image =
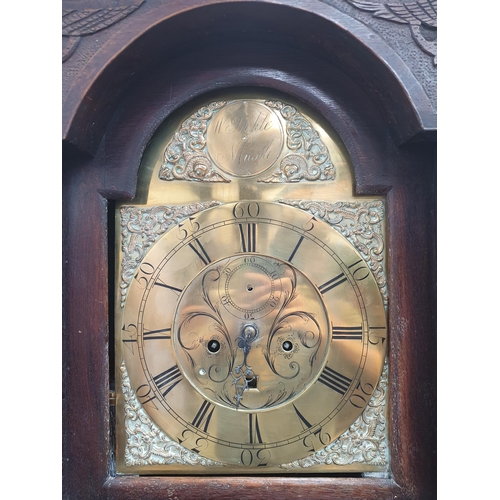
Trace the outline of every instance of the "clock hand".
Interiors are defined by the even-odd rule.
[[[255,325],[251,324],[248,324],[243,327],[241,335],[236,339],[238,348],[243,350],[244,357],[242,363],[234,368],[233,382],[236,392],[234,398],[236,402],[236,407],[238,407],[243,396],[244,391],[249,388],[249,384],[256,378],[251,367],[247,365],[247,357],[251,349],[252,343],[257,337],[258,331]]]

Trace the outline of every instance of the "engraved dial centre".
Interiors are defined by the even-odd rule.
[[[193,387],[211,402],[236,410],[258,411],[273,408],[293,400],[315,380],[323,368],[328,351],[328,315],[320,294],[306,276],[290,264],[271,257],[252,254],[242,254],[215,262],[205,267],[188,285],[179,301],[174,319],[174,347],[180,368]]]

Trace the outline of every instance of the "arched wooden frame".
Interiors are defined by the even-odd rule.
[[[243,498],[289,498],[290,494],[312,498],[434,498],[436,485],[435,196],[435,117],[427,97],[397,54],[364,26],[318,0],[272,1],[217,1],[183,0],[135,14],[133,30],[119,31],[104,44],[69,90],[63,108],[63,252],[64,262],[63,375],[64,383],[63,476],[64,498]],[[247,86],[281,90],[315,109],[340,135],[350,153],[355,172],[357,194],[387,194],[390,349],[390,406],[391,478],[329,477],[115,477],[113,472],[112,423],[110,416],[110,319],[112,315],[112,257],[109,247],[113,201],[133,198],[139,165],[144,150],[159,125],[182,105],[213,90]]]

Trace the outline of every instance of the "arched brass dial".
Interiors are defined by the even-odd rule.
[[[123,340],[130,340],[129,331],[137,331],[136,344],[125,350],[125,361],[131,382],[141,404],[152,420],[172,439],[205,457],[224,463],[247,468],[278,465],[302,458],[324,447],[346,430],[362,412],[377,384],[385,358],[386,318],[381,296],[375,279],[361,256],[346,239],[325,223],[298,209],[277,203],[244,201],[211,208],[191,217],[168,232],[153,245],[138,268],[130,286],[123,314]]]

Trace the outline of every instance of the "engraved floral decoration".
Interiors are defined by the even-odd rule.
[[[258,182],[269,183],[287,183],[305,181],[318,181],[335,180],[336,172],[327,148],[321,139],[317,131],[312,127],[311,123],[292,106],[278,101],[265,101],[267,106],[280,112],[286,123],[286,144],[289,151],[280,162],[278,170],[266,177],[259,179]]]
[[[282,203],[302,209],[327,222],[353,244],[367,263],[373,273],[381,293],[385,307],[388,303],[387,281],[384,269],[384,242],[382,224],[384,217],[384,204],[381,200],[365,202],[340,202],[332,203],[321,201],[295,200],[278,200]]]
[[[388,366],[386,362],[378,385],[365,409],[358,419],[338,438],[324,448],[305,458],[281,465],[280,467],[288,470],[312,467],[316,465],[325,465],[333,464],[343,466],[355,463],[360,463],[375,466],[388,466],[389,460],[389,449],[387,439],[387,429],[385,413],[385,406],[388,383]]]
[[[122,242],[121,247],[122,251],[121,280],[120,284],[121,296],[121,304],[123,308],[128,288],[135,271],[148,250],[157,239],[175,225],[200,211],[221,204],[215,201],[179,206],[163,206],[149,207],[125,206],[120,209],[120,218]]]
[[[210,102],[209,104],[199,109],[183,122],[180,128],[176,131],[168,144],[164,154],[164,160],[159,171],[159,178],[166,181],[181,180],[203,182],[231,182],[215,169],[208,154],[206,146],[206,133],[209,123],[215,112],[226,105],[226,101]]]
[[[227,380],[233,368],[236,348],[233,344],[230,334],[221,314],[219,305],[213,298],[213,283],[217,284],[220,277],[220,268],[209,270],[202,275],[201,282],[202,305],[197,304],[197,307],[185,314],[176,329],[176,341],[187,358],[190,371],[198,379],[198,383],[202,385],[207,383],[203,378],[199,377],[200,371],[203,377],[207,376],[210,381],[216,384],[221,383]],[[206,351],[203,347],[217,338],[220,346],[215,360],[212,353]]]
[[[124,425],[126,434],[125,463],[127,467],[138,466],[166,465],[173,464],[211,466],[223,466],[224,464],[201,456],[169,438],[153,423],[138,401],[129,379],[125,365],[123,362],[120,367],[122,378],[121,382],[124,401],[124,410],[125,416]]]
[[[323,329],[312,313],[303,310],[294,302],[298,297],[296,272],[293,267],[269,258],[253,257],[232,257],[218,263],[208,269],[190,284],[196,295],[185,294],[178,307],[179,316],[176,322],[174,343],[182,366],[187,369],[204,395],[215,402],[231,408],[259,409],[268,408],[284,402],[296,396],[314,377],[313,371],[320,347],[325,350],[325,338],[326,318]],[[224,281],[235,270],[241,269],[245,260],[254,259],[246,276],[249,282],[255,274],[275,270],[273,287],[280,290],[279,298],[271,292],[268,301],[262,300],[258,307],[248,299],[248,310],[240,311],[231,298],[227,298]],[[249,396],[248,391],[259,376],[274,383]],[[207,354],[206,345],[217,337],[217,358]],[[247,362],[251,351],[255,362],[259,364],[257,370]],[[265,302],[269,305],[267,309],[261,305]],[[289,350],[283,351],[284,343]],[[264,270],[263,262],[269,267]],[[266,294],[260,294],[259,301]],[[289,340],[280,340],[286,336]]]
[[[336,172],[327,148],[316,131],[311,124],[295,107],[282,102],[269,100],[264,104],[274,112],[278,112],[286,124],[286,143],[287,151],[285,155],[279,162],[278,169],[272,174],[256,180],[265,183],[288,183],[304,181],[318,181],[335,180]],[[176,131],[168,144],[164,154],[164,160],[159,171],[159,178],[166,181],[179,180],[205,182],[231,182],[215,168],[208,152],[206,135],[209,124],[216,113],[227,104],[227,101],[216,101],[200,108],[182,123],[181,127]]]
[[[313,315],[306,311],[294,310],[292,302],[297,298],[297,278],[295,268],[284,264],[288,275],[289,287],[284,290],[284,300],[271,326],[266,346],[263,350],[264,356],[273,373],[283,379],[291,379],[297,377],[303,368],[309,370],[305,375],[309,378],[323,338],[323,334],[320,325]],[[282,354],[284,342],[279,342],[282,334],[290,334],[288,342],[294,347],[284,358],[288,360],[299,351],[300,346],[308,350],[309,356],[307,364],[300,364],[295,361],[285,364],[286,370],[277,362]]]

